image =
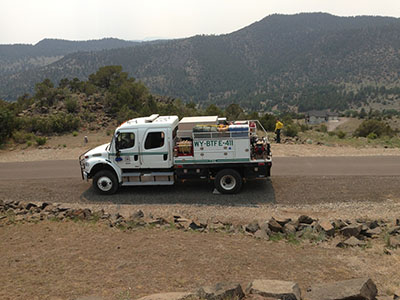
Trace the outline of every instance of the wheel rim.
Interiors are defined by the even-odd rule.
[[[230,175],[225,175],[221,178],[220,183],[221,185],[224,190],[231,190],[235,188],[236,186],[236,180],[234,176]]]
[[[109,177],[103,176],[104,177],[100,177],[97,182],[97,185],[100,190],[104,192],[107,192],[111,190],[113,185],[112,181]]]

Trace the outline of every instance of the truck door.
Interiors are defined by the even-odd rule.
[[[140,147],[141,163],[141,168],[172,168],[172,159],[171,140],[169,136],[169,128],[153,128],[146,131],[143,141]]]
[[[129,129],[131,130],[122,131],[118,134],[116,138],[116,142],[118,146],[118,150],[115,156],[114,160],[117,165],[122,169],[135,169],[140,168],[139,145],[139,141],[137,131],[136,129]]]

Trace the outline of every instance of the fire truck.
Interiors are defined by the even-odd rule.
[[[265,129],[258,120],[231,121],[215,116],[186,117],[180,120],[177,116],[161,116],[154,114],[148,117],[136,118],[125,122],[118,127],[112,137],[111,142],[97,147],[86,152],[79,157],[82,178],[86,180],[92,179],[93,189],[101,194],[113,194],[122,186],[137,186],[172,185],[178,181],[206,179],[213,182],[217,191],[223,194],[231,194],[238,193],[246,180],[255,179],[267,179],[271,173],[272,159],[270,146]]]

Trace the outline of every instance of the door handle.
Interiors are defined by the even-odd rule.
[[[164,154],[163,157],[163,158],[165,162],[168,158],[168,154]]]
[[[138,161],[138,155],[136,155],[138,154],[134,155],[134,160],[137,161]]]

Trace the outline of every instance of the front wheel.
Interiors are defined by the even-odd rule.
[[[114,173],[108,170],[104,170],[97,172],[93,178],[93,187],[97,193],[109,195],[113,194],[117,191],[118,187],[118,182],[116,177]]]
[[[216,188],[220,193],[225,194],[234,194],[239,192],[241,188],[242,184],[243,181],[241,176],[236,170],[230,169],[224,169],[220,171],[219,171],[216,176],[214,180],[214,183]]]

